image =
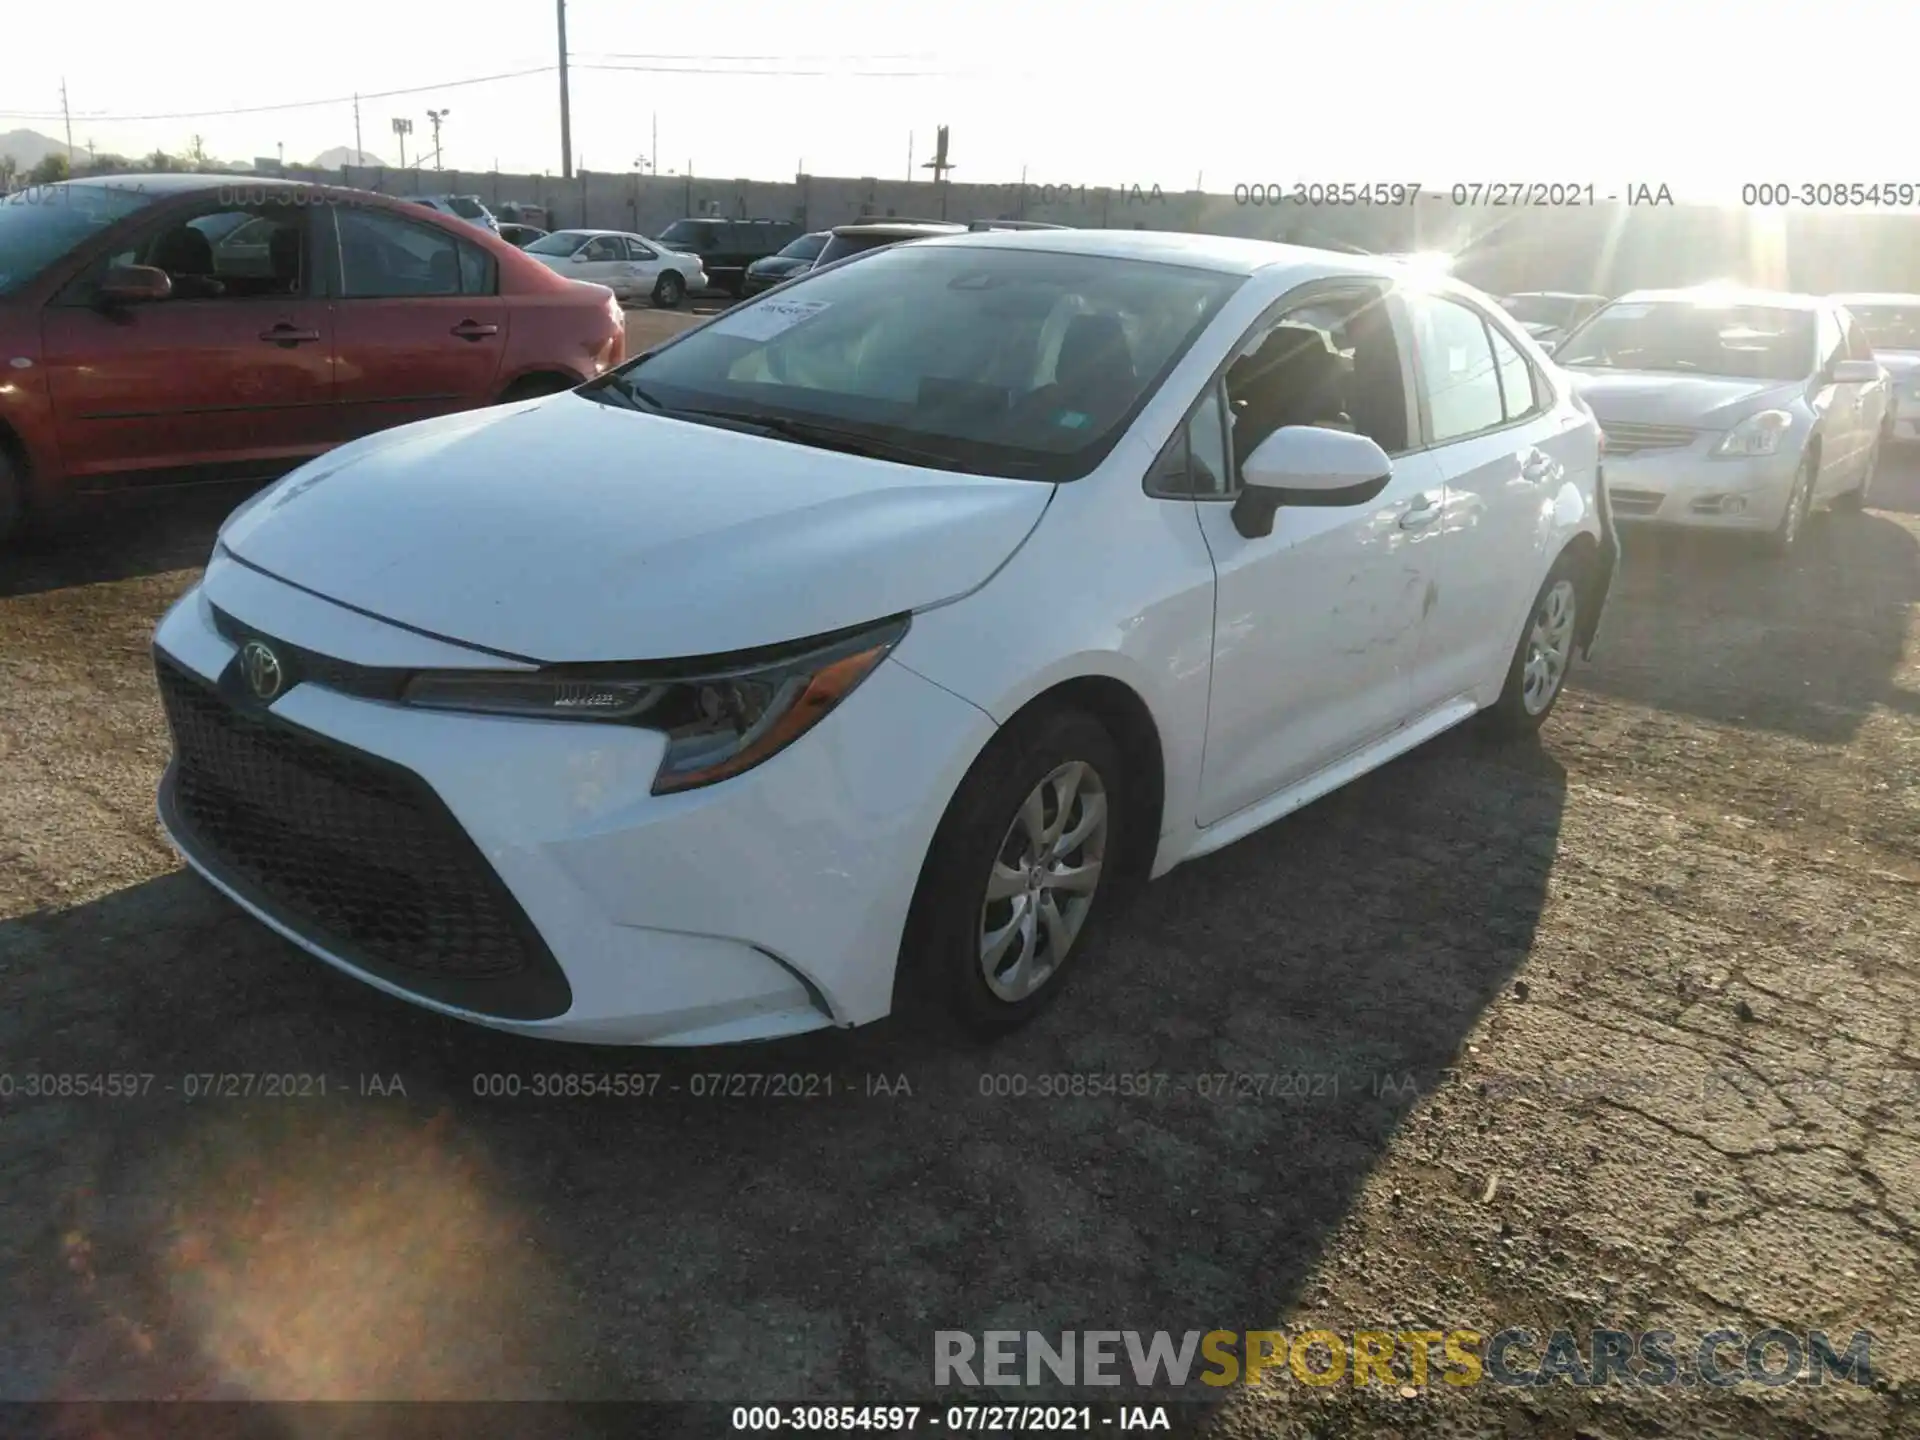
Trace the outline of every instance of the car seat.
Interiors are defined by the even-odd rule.
[[[225,293],[216,278],[212,245],[204,233],[188,225],[181,225],[164,233],[156,239],[150,249],[146,264],[166,271],[172,281],[175,295],[184,298],[204,298]]]
[[[1271,330],[1258,351],[1237,361],[1228,373],[1228,389],[1234,403],[1233,441],[1236,461],[1242,464],[1262,440],[1286,425],[1353,429],[1353,423],[1343,407],[1348,370],[1346,362],[1323,331],[1311,326],[1282,323]]]
[[[271,232],[268,244],[268,256],[275,289],[282,294],[291,295],[299,293],[301,278],[302,234],[298,225],[279,226]]]

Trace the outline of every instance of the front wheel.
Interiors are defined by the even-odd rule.
[[[661,274],[652,293],[653,304],[661,308],[677,308],[684,298],[686,291],[685,279],[679,272],[669,270]]]
[[[1804,531],[1811,505],[1817,470],[1816,458],[1809,454],[1801,462],[1781,518],[1774,530],[1768,533],[1764,543],[1767,553],[1777,558],[1785,558],[1794,552]]]
[[[1488,726],[1498,734],[1515,738],[1537,732],[1557,703],[1570,667],[1579,627],[1582,568],[1578,558],[1564,554],[1556,563],[1537,594],[1512,657],[1501,695],[1486,713]]]
[[[1084,961],[1090,935],[1117,888],[1108,877],[1121,855],[1128,817],[1126,783],[1117,746],[1104,726],[1082,710],[1062,709],[1017,722],[999,734],[975,763],[943,818],[920,879],[900,959],[903,1012],[940,1030],[958,1028],[982,1039],[1002,1035],[1030,1021],[1058,994],[1068,969]]]

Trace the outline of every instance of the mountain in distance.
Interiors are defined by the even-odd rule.
[[[386,168],[386,162],[377,155],[350,147],[336,146],[323,152],[312,160],[308,168],[320,170],[332,170],[347,166],[362,168]]]
[[[67,148],[65,142],[27,129],[16,129],[0,135],[0,155],[10,155],[21,173],[37,165],[50,153],[66,154]],[[76,150],[76,155],[84,157],[84,150]]]

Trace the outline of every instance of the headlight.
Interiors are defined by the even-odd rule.
[[[1732,428],[1713,449],[1711,454],[1717,457],[1755,457],[1771,455],[1778,451],[1782,438],[1791,426],[1793,417],[1785,410],[1765,410],[1748,417]]]
[[[565,721],[627,724],[665,733],[669,744],[651,791],[656,795],[702,787],[749,770],[786,748],[822,720],[878,666],[907,630],[907,617],[772,650],[722,658],[711,665],[556,666],[526,673],[422,672],[407,682],[402,702],[424,708]]]

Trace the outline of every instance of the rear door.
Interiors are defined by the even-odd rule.
[[[1416,674],[1415,704],[1422,709],[1477,691],[1507,665],[1534,589],[1545,572],[1542,554],[1552,500],[1571,468],[1581,465],[1579,437],[1553,418],[1552,392],[1493,314],[1461,296],[1428,292],[1409,296],[1422,431],[1428,451],[1446,479],[1437,564],[1438,574]]]
[[[80,489],[101,488],[136,481],[179,481],[275,473],[327,448],[333,442],[332,320],[325,300],[316,296],[312,210],[279,202],[237,206],[210,194],[202,205],[171,211],[63,287],[43,314],[44,360],[63,456]],[[174,282],[174,296],[160,302],[102,308],[96,289],[110,266],[140,263],[165,268]]]
[[[328,270],[334,297],[335,396],[339,437],[346,439],[401,424],[491,403],[495,399],[511,314],[498,293],[498,274],[492,255],[451,230],[409,219],[379,207],[339,205],[327,209],[336,243]]]

